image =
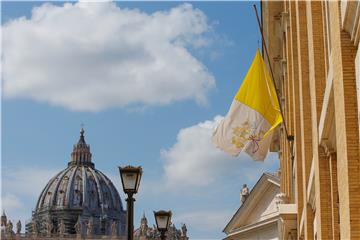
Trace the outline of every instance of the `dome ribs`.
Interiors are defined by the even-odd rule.
[[[78,168],[77,166],[73,168],[69,181],[68,185],[66,190],[65,201],[64,205],[68,207],[71,207],[73,203],[72,199],[74,198],[73,194],[74,192],[74,176],[76,175]]]
[[[57,201],[58,195],[58,190],[60,185],[63,181],[63,180],[66,175],[71,169],[71,168],[71,167],[64,170],[64,174],[61,175],[57,183],[50,200],[51,206],[57,206],[57,204],[56,204],[58,200]]]
[[[117,210],[123,210],[122,207],[121,203],[120,198],[119,196],[119,199],[116,199],[116,196],[114,195],[118,195],[117,191],[113,191],[110,189],[116,189],[111,180],[107,177],[101,171],[97,170],[97,171],[102,177],[105,181],[106,185],[109,190],[111,197],[112,203],[112,207]],[[120,201],[118,204],[117,200],[119,200]]]
[[[66,174],[66,173],[68,169],[64,169],[51,180],[49,181],[48,186],[45,192],[44,193],[42,200],[41,198],[41,203],[39,206],[39,210],[43,209],[44,208],[50,208],[54,205],[52,203],[54,200],[55,191],[53,191],[54,187],[56,190],[56,184],[60,183],[61,180],[64,174]],[[48,197],[49,199],[47,202],[47,204],[45,201]],[[48,194],[50,191],[50,195]],[[50,196],[47,196],[48,195]]]
[[[103,198],[101,189],[101,185],[100,185],[98,177],[95,172],[92,168],[89,168],[89,169],[91,173],[94,178],[96,185],[96,189],[98,197],[97,202],[98,206],[101,207],[102,215],[103,213],[103,209],[102,205],[103,203]]]
[[[47,194],[50,187],[55,179],[58,178],[60,174],[64,171],[66,170],[64,170],[60,172],[51,179],[47,184],[41,193],[39,198],[37,202],[36,209],[37,209],[41,208],[45,199],[46,194]]]
[[[85,167],[82,167],[81,169],[82,175],[82,180],[83,182],[82,186],[83,198],[82,205],[84,206],[88,206],[88,201],[87,203],[88,199],[87,194],[86,188],[87,190],[87,175]]]

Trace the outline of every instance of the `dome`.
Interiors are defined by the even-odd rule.
[[[112,182],[100,171],[89,166],[83,166],[71,165],[57,174],[56,176],[52,178],[43,190],[38,201],[36,208],[37,211],[45,210],[50,208],[55,209],[80,209],[85,208],[90,211],[99,214],[111,213],[113,211],[117,212],[122,210],[122,204],[118,193]]]
[[[114,220],[118,225],[119,232],[123,232],[125,225],[125,214],[119,194],[112,182],[105,174],[95,168],[90,150],[90,146],[85,142],[84,131],[85,130],[81,129],[79,142],[74,145],[70,160],[67,167],[51,178],[42,191],[36,205],[36,208],[33,214],[33,221],[41,225],[41,222],[52,221],[56,227],[60,219],[65,221],[67,232],[71,233],[75,232],[74,226],[79,219],[86,223],[91,218],[94,223],[94,232],[98,234],[105,234],[110,231],[109,228]],[[41,226],[37,226],[40,231],[46,229]]]

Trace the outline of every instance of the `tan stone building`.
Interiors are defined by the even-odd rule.
[[[262,19],[265,38],[269,51],[269,58],[283,109],[288,134],[294,136],[294,141],[288,141],[283,126],[279,129],[278,138],[273,141],[272,149],[279,152],[281,175],[280,186],[287,202],[281,205],[280,214],[281,222],[280,233],[283,239],[360,239],[360,166],[359,155],[360,61],[359,39],[360,35],[360,1],[276,1],[262,1]]]

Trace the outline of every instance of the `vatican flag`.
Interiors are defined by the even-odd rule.
[[[215,145],[224,151],[236,157],[243,150],[255,160],[264,160],[268,152],[270,146],[272,135],[272,130],[283,121],[279,105],[276,94],[276,91],[263,59],[258,49],[248,72],[230,107],[229,111],[225,117],[220,123],[214,133],[212,138]]]

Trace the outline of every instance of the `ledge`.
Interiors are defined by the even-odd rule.
[[[297,205],[295,204],[279,204],[278,206],[279,210],[279,214],[281,218],[286,219],[291,219],[295,218],[296,220],[297,214]]]

